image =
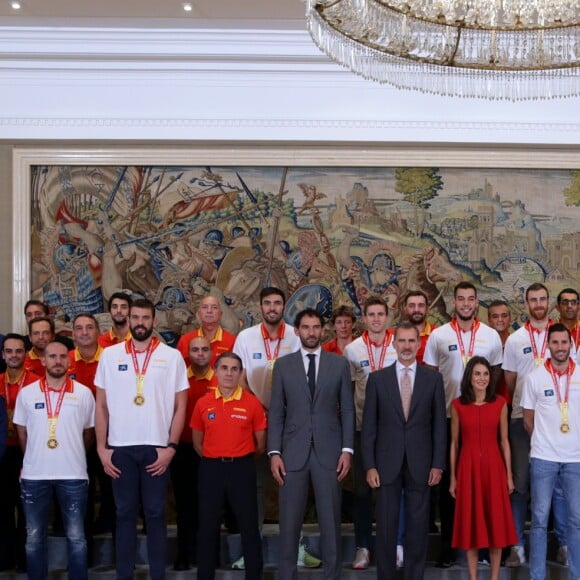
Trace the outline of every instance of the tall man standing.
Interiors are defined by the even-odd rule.
[[[25,547],[25,529],[24,516],[20,496],[20,477],[23,456],[13,421],[13,417],[17,395],[22,388],[38,380],[38,376],[24,368],[26,354],[25,345],[25,339],[21,334],[10,333],[5,336],[2,351],[2,356],[6,364],[6,372],[0,375],[0,395],[5,400],[8,420],[7,445],[6,453],[0,462],[0,470],[3,490],[0,496],[0,570],[11,569],[15,564],[17,572],[26,570]]]
[[[428,339],[432,332],[437,327],[427,321],[428,305],[427,295],[422,290],[415,290],[407,293],[403,302],[403,318],[415,326],[419,332],[420,342],[416,357],[419,364],[423,364],[424,353]]]
[[[111,295],[108,302],[108,311],[112,322],[112,326],[110,330],[100,335],[98,339],[99,345],[103,348],[117,344],[120,342],[124,342],[130,338],[129,321],[129,311],[132,301],[131,295],[121,292],[116,292]]]
[[[339,580],[341,573],[341,482],[350,470],[354,441],[354,409],[348,361],[338,355],[324,351],[320,347],[323,324],[321,316],[314,309],[305,309],[296,316],[295,326],[301,345],[299,351],[278,360],[274,368],[267,445],[272,475],[279,485],[280,552],[279,571],[281,580],[297,579],[296,556],[306,502],[309,481],[312,482],[321,534],[322,556],[325,579]]]
[[[549,298],[548,290],[543,284],[535,283],[526,288],[525,301],[528,312],[528,321],[516,331],[510,335],[506,342],[502,368],[508,393],[512,398],[512,411],[509,430],[512,464],[512,471],[515,489],[510,498],[519,543],[512,547],[506,562],[507,567],[518,567],[525,562],[524,533],[529,493],[529,462],[530,440],[523,423],[523,409],[521,404],[522,388],[527,375],[543,365],[548,356]]]
[[[388,308],[386,303],[381,297],[371,296],[365,302],[363,308],[363,319],[366,329],[361,335],[346,347],[344,355],[349,362],[352,382],[354,389],[354,399],[356,414],[356,426],[354,456],[354,490],[355,494],[354,517],[354,524],[356,553],[351,566],[355,569],[366,569],[370,562],[370,551],[372,528],[372,492],[366,481],[366,473],[363,467],[360,436],[367,380],[370,373],[390,365],[396,360],[396,352],[392,344],[393,332],[388,330]]]
[[[117,580],[133,579],[137,542],[136,524],[140,498],[147,527],[147,541],[150,575],[153,580],[165,579],[166,539],[165,507],[169,474],[168,467],[175,453],[185,420],[188,385],[185,364],[178,351],[161,343],[153,334],[155,319],[155,307],[149,300],[139,299],[131,305],[129,319],[132,339],[104,349],[100,359],[95,380],[97,391],[96,423],[97,449],[105,471],[112,478],[117,517],[116,530],[116,553],[124,555],[116,560]]]
[[[547,527],[552,496],[558,481],[562,489],[567,513],[567,535],[570,577],[575,579],[580,577],[580,489],[580,385],[580,369],[570,357],[572,343],[569,331],[563,324],[559,323],[549,327],[547,342],[551,357],[525,377],[521,401],[524,425],[531,438],[530,462],[531,480],[531,509],[532,519],[530,535],[530,577],[539,580],[546,579],[546,559]]]
[[[441,375],[419,364],[416,357],[420,343],[419,331],[411,322],[404,322],[395,330],[394,343],[398,358],[396,363],[387,368],[371,373],[368,379],[362,428],[362,445],[363,461],[369,486],[377,489],[377,556],[378,578],[382,580],[397,578],[396,561],[397,531],[402,490],[404,490],[404,505],[406,528],[405,552],[406,556],[405,579],[423,580],[429,528],[430,487],[439,483],[446,461],[446,420],[445,395]]]
[[[451,403],[460,393],[460,383],[468,360],[475,355],[484,356],[490,363],[494,372],[493,379],[496,383],[501,372],[500,366],[502,361],[502,346],[498,333],[475,318],[479,305],[476,287],[468,282],[461,282],[455,286],[453,304],[455,314],[450,322],[434,330],[427,342],[424,358],[425,364],[442,373],[444,384],[447,414],[447,448],[450,441],[450,415]],[[451,544],[454,513],[454,501],[449,492],[449,471],[444,471],[439,490],[439,508],[441,523],[441,552],[438,559],[439,567],[449,567],[455,560],[454,552],[451,548]]]
[[[59,504],[67,540],[69,578],[79,580],[88,579],[87,546],[84,530],[84,522],[88,486],[85,450],[94,441],[94,397],[88,388],[67,377],[69,362],[67,347],[58,342],[50,342],[46,347],[43,358],[47,376],[21,390],[18,396],[13,419],[24,454],[21,487],[27,530],[26,550],[28,577],[32,579],[46,578],[48,574],[48,553],[47,530],[53,494],[55,492]]]

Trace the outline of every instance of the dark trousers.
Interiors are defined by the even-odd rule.
[[[262,576],[263,561],[261,540],[258,523],[256,472],[255,462],[253,454],[230,461],[217,459],[201,458],[198,479],[199,503],[199,521],[197,557],[198,565],[197,579],[202,580],[213,580],[215,576],[217,546],[222,515],[225,499],[229,502],[238,523],[242,542],[242,550],[245,562],[245,579],[250,580],[260,580]]]
[[[448,469],[444,469],[441,480],[438,485],[439,503],[439,512],[441,524],[441,547],[443,552],[449,552],[451,548],[455,507],[455,499],[449,494],[450,478],[450,473]],[[446,457],[449,458],[451,438],[451,421],[448,417],[447,422],[447,448]]]
[[[167,536],[165,512],[169,474],[169,469],[161,476],[152,476],[145,469],[157,459],[157,452],[155,446],[143,446],[115,447],[111,462],[121,471],[120,477],[112,481],[117,514],[115,543],[117,556],[116,561],[117,580],[133,580],[137,545],[137,519],[141,499],[147,530],[147,547],[150,579],[155,580],[164,580],[167,554]]]
[[[198,503],[197,484],[200,459],[199,455],[195,452],[192,444],[181,442],[171,463],[171,476],[175,500],[178,550],[177,559],[189,564],[196,562],[197,533],[198,523]]]
[[[20,485],[19,481],[22,464],[23,454],[18,446],[8,446],[4,456],[0,462],[0,475],[2,479],[2,491],[0,495],[0,570],[13,568],[15,564],[23,570],[26,561],[25,552],[25,543],[26,535],[24,514],[20,497]]]
[[[405,524],[405,562],[404,577],[408,580],[422,580],[424,576],[424,570],[428,544],[430,496],[430,489],[425,481],[416,482],[410,478],[408,468],[405,462],[401,471],[394,481],[380,487],[377,491],[377,500],[376,513],[377,529],[376,544],[377,576],[378,580],[393,580],[399,577],[396,567],[396,551],[401,503],[404,504]],[[403,502],[401,502],[401,493],[404,488]]]

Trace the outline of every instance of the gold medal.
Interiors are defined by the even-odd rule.
[[[270,371],[273,371],[274,365],[276,361],[276,359],[270,359],[272,360],[268,360],[268,367]]]
[[[565,434],[570,432],[570,427],[569,423],[566,422],[561,424],[560,431]]]
[[[543,365],[544,361],[545,360],[541,357],[537,357],[533,360],[535,361],[535,365],[538,367],[542,365]]]
[[[470,356],[466,355],[464,355],[462,356],[463,366],[465,367],[470,359]]]
[[[134,404],[138,406],[142,406],[144,404],[145,400],[143,396],[141,395],[136,395],[134,399]]]
[[[52,437],[48,439],[47,443],[47,447],[50,449],[56,449],[58,446],[59,445],[57,439],[53,437]]]

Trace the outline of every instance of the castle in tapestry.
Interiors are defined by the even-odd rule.
[[[289,297],[286,315],[289,323],[300,309],[311,305],[327,316],[339,304],[351,305],[359,314],[365,298],[372,293],[385,297],[396,319],[401,298],[408,290],[421,289],[429,296],[431,320],[439,322],[449,319],[453,285],[465,279],[477,285],[483,308],[493,299],[504,298],[512,303],[517,324],[524,320],[523,291],[531,282],[542,281],[554,293],[566,286],[578,287],[580,275],[580,172],[560,170],[517,170],[430,168],[375,168],[64,166],[35,166],[32,175],[32,296],[47,302],[62,327],[79,312],[94,312],[106,326],[105,305],[109,296],[120,289],[149,298],[157,305],[161,333],[168,342],[197,324],[195,315],[200,298],[209,292],[219,297],[224,309],[223,325],[234,332],[259,320],[258,290],[267,284],[281,287]]]

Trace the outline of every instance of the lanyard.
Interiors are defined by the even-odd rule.
[[[366,347],[369,359],[371,370],[373,372],[379,369],[382,369],[387,350],[392,338],[393,334],[392,330],[390,330],[385,332],[385,335],[381,347],[381,351],[379,357],[379,364],[378,368],[375,361],[373,344],[370,339],[367,330],[363,333],[362,337]]]
[[[58,393],[57,403],[55,409],[53,410],[49,389],[46,378],[41,379],[40,387],[44,394],[48,418],[49,438],[46,445],[51,449],[56,449],[58,446],[58,442],[56,438],[56,429],[57,423],[65,393],[68,391],[72,391],[72,380],[67,377],[63,385]]]
[[[538,350],[534,335],[534,329],[532,326],[530,321],[528,320],[525,324],[529,337],[531,345],[533,355],[536,366],[540,366],[544,363],[547,346],[547,338],[548,334],[547,330],[550,324],[549,320],[548,325],[544,330],[544,336],[540,354],[538,354]]]
[[[285,333],[285,324],[286,323],[282,322],[278,333],[276,346],[273,355],[270,347],[270,336],[262,322],[261,326],[261,330],[264,346],[269,367],[272,368],[279,355],[281,341],[284,337]]]
[[[466,354],[464,343],[462,337],[463,331],[460,329],[456,318],[451,319],[451,326],[455,332],[457,337],[459,348],[464,368],[467,363],[473,355],[476,335],[478,328],[479,330],[480,322],[476,319],[474,319],[471,329],[471,335],[469,345],[469,349]]]
[[[564,374],[556,371],[553,367],[551,359],[550,359],[545,362],[545,367],[551,375],[552,381],[556,392],[562,420],[560,428],[562,433],[568,433],[570,430],[570,426],[568,421],[569,401],[569,396],[571,376],[575,369],[575,364],[573,360],[569,359],[568,363],[568,367],[566,371],[566,386],[563,400],[560,390],[560,384],[558,376],[560,377]]]
[[[9,385],[8,378],[8,372],[6,372],[5,377],[5,391],[6,409],[11,409],[12,408],[10,396],[10,391],[8,385]],[[26,369],[23,369],[19,377],[15,382],[9,384],[14,384],[18,383],[17,394],[19,393],[23,386],[27,373]]]
[[[149,343],[146,352],[144,363],[142,369],[139,369],[139,365],[135,348],[132,340],[126,341],[126,349],[131,355],[134,369],[136,376],[136,383],[137,394],[134,399],[134,403],[139,406],[143,405],[145,401],[143,394],[145,375],[153,352],[159,343],[159,339],[157,337],[153,337]]]

